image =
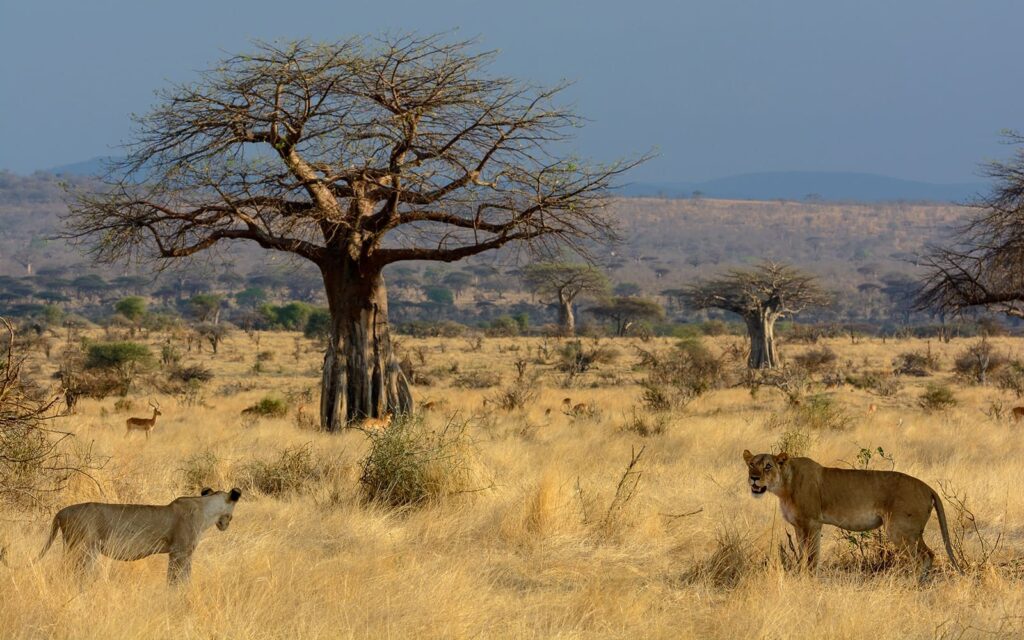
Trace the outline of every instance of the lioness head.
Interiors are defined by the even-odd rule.
[[[216,517],[216,525],[219,530],[223,531],[227,529],[232,519],[233,510],[241,495],[241,490],[237,488],[232,488],[230,492],[216,491],[208,487],[201,490],[201,496],[211,498],[208,509],[212,509],[212,515]]]
[[[767,491],[776,491],[781,488],[782,478],[782,470],[789,458],[788,454],[782,453],[777,455],[767,454],[754,455],[748,450],[744,450],[743,456],[748,468],[748,478],[752,494],[758,497],[762,495]]]

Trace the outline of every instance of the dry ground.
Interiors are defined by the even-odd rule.
[[[227,532],[209,531],[196,552],[192,584],[174,591],[164,586],[166,555],[126,564],[103,559],[97,580],[83,588],[64,574],[61,544],[39,563],[30,560],[43,544],[50,513],[0,512],[0,540],[9,545],[14,569],[0,569],[0,637],[77,638],[525,638],[1021,637],[1024,632],[1024,588],[1014,568],[1024,553],[1024,499],[1021,489],[1022,427],[984,415],[992,400],[1014,405],[1012,395],[990,388],[956,388],[962,405],[946,413],[926,414],[915,403],[923,380],[911,380],[895,398],[879,398],[846,386],[832,393],[854,422],[849,430],[812,432],[808,455],[827,465],[857,464],[858,451],[882,446],[900,470],[965,494],[987,541],[1002,537],[991,567],[963,579],[940,570],[924,588],[899,571],[868,572],[851,569],[852,546],[826,527],[823,570],[816,578],[785,571],[777,559],[777,545],[786,537],[774,496],[756,500],[748,494],[741,451],[770,451],[782,435],[771,416],[787,411],[782,395],[767,389],[754,398],[744,389],[720,390],[669,416],[667,432],[645,438],[620,428],[639,400],[633,341],[607,341],[622,353],[617,362],[584,375],[582,384],[568,390],[549,365],[532,365],[544,371],[540,399],[524,412],[506,413],[481,404],[488,391],[452,388],[449,371],[497,370],[509,381],[516,359],[538,360],[540,339],[486,339],[477,351],[470,340],[401,340],[401,348],[435,378],[433,386],[416,388],[417,400],[442,402],[426,419],[437,426],[453,414],[469,422],[477,459],[479,491],[402,511],[364,504],[358,490],[359,464],[367,449],[367,437],[355,430],[334,437],[296,426],[296,417],[247,421],[239,412],[269,392],[282,393],[314,386],[320,357],[312,344],[289,334],[264,334],[259,347],[239,331],[216,357],[188,353],[186,363],[208,363],[216,372],[199,408],[145,392],[132,396],[135,415],[146,415],[146,398],[159,398],[164,413],[150,439],[123,436],[126,413],[114,411],[114,399],[91,401],[57,424],[111,459],[92,481],[80,479],[54,500],[54,506],[87,500],[165,503],[185,492],[187,459],[208,451],[217,459],[212,478],[223,489],[239,481],[239,469],[254,458],[272,458],[285,448],[307,445],[325,473],[295,493],[273,496],[247,491]],[[926,348],[924,341],[831,341],[845,367],[886,369],[896,352]],[[646,447],[636,467],[642,474],[633,498],[612,508],[614,492],[633,451]],[[599,408],[596,416],[573,418],[560,411],[564,396]],[[933,345],[945,368],[936,377],[947,379],[952,358],[968,341]],[[942,546],[933,517],[925,538],[937,552]],[[999,348],[1020,355],[1024,340],[1001,339]],[[258,374],[252,368],[259,350],[275,353]],[[967,552],[978,556],[981,541],[969,534]],[[35,369],[41,378],[55,365],[40,358]],[[710,343],[718,351],[737,339],[724,337]],[[807,347],[783,346],[785,356]]]

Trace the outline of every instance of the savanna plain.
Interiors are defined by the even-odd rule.
[[[846,376],[889,375],[900,352],[928,353],[936,367],[921,377],[902,377],[883,393],[814,374],[799,405],[776,388],[723,384],[683,406],[656,411],[644,403],[645,353],[669,352],[678,340],[582,339],[581,348],[603,351],[598,361],[574,375],[558,368],[567,340],[535,338],[399,338],[398,350],[415,369],[416,418],[388,429],[419,431],[429,452],[419,482],[430,490],[402,507],[367,490],[394,444],[384,432],[353,429],[332,436],[315,430],[321,349],[298,334],[234,332],[213,352],[185,351],[183,361],[210,368],[214,378],[188,394],[162,393],[141,375],[126,399],[80,400],[75,413],[57,418],[51,428],[74,434],[74,444],[102,463],[33,508],[9,508],[0,514],[0,536],[13,567],[0,569],[0,638],[715,638],[952,638],[1024,636],[1024,497],[1021,490],[1022,426],[1012,422],[1015,394],[994,384],[967,384],[951,371],[955,358],[978,339],[931,340],[829,339],[813,344],[782,343],[784,359],[827,346]],[[776,497],[751,497],[741,451],[805,454],[826,465],[903,470],[944,493],[957,553],[969,569],[964,577],[950,571],[933,514],[924,537],[938,557],[930,580],[920,585],[911,571],[886,565],[883,544],[875,537],[824,528],[822,564],[816,576],[796,570]],[[56,508],[85,500],[164,504],[207,486],[244,490],[228,531],[208,530],[195,553],[192,582],[174,589],[165,585],[166,555],[129,563],[101,559],[96,575],[83,583],[66,571],[59,542],[42,561],[35,561]],[[741,336],[703,338],[707,351],[742,371]],[[958,404],[927,409],[919,401],[928,383],[950,384]],[[149,400],[163,411],[150,435],[124,433],[127,416],[150,416]],[[54,357],[33,351],[24,370],[47,385],[57,365]],[[993,348],[1013,358],[1024,352],[1024,339],[992,338]],[[266,398],[280,400],[270,412],[244,411]],[[525,393],[524,407],[508,409],[507,393]],[[143,338],[158,352],[168,337],[155,333]]]

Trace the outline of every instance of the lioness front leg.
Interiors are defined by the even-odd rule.
[[[795,525],[798,539],[798,543],[801,554],[801,565],[809,569],[813,572],[816,570],[817,566],[820,547],[821,527],[821,523],[813,522],[806,522]]]
[[[167,579],[169,585],[188,582],[190,578],[191,569],[192,551],[171,552],[169,556]]]

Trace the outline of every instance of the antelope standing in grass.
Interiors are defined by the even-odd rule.
[[[150,401],[149,403],[153,410],[153,416],[149,418],[129,417],[126,421],[126,431],[125,438],[133,430],[143,430],[148,440],[150,432],[155,428],[156,418],[162,414],[157,405]]]

